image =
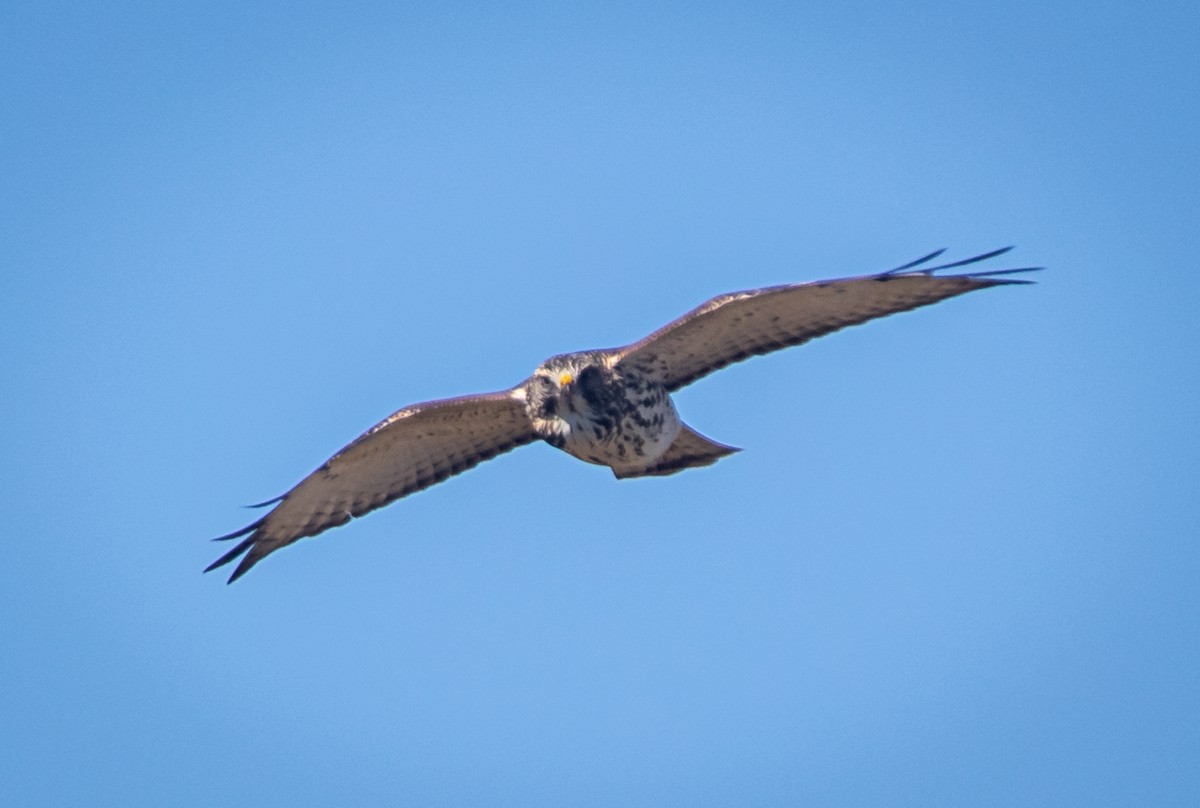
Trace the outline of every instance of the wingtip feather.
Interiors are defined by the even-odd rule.
[[[936,258],[945,253],[948,248],[941,248],[930,253],[922,257],[909,262],[901,266],[888,270],[881,274],[893,274],[902,272],[911,269]]]
[[[226,585],[232,584],[247,572],[260,560],[261,556],[255,556],[253,550],[243,558],[228,579]]]
[[[242,506],[249,509],[259,509],[282,502],[286,498],[287,494],[283,494],[263,502]]]
[[[991,277],[1042,271],[1047,267],[1037,266],[1032,267],[1022,267],[971,273],[971,277]],[[1027,283],[1033,281],[1023,281]]]
[[[880,280],[889,280],[894,277],[931,276],[940,271],[973,265],[1005,254],[1014,249],[1014,244],[977,255],[951,262],[926,267],[922,265],[945,252],[944,248],[897,268],[874,276]],[[978,279],[1041,271],[1046,268],[1038,266],[1000,269],[975,272],[969,271],[960,275],[938,276],[943,277]],[[992,285],[1011,284],[1028,284],[1036,281],[1020,279],[993,280]]]
[[[266,521],[264,517],[239,530],[217,537],[213,538],[212,541],[227,541],[239,538],[258,529]]]
[[[204,569],[204,573],[210,572],[231,562],[243,553],[252,548],[255,541],[255,537],[251,536],[238,544]]]
[[[922,272],[931,273],[942,270],[960,267],[984,261],[997,256],[1002,255],[1014,249],[1015,244],[1000,248],[982,254],[935,266],[923,269]]]

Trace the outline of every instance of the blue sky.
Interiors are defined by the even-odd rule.
[[[435,10],[331,4],[14,3],[0,9],[0,342],[5,562],[0,571],[0,803],[8,805],[1006,805],[1193,804],[1200,785],[1197,309],[1200,304],[1197,61],[1200,15],[1191,4],[913,4],[441,5]],[[208,540],[253,518],[239,506],[280,494],[370,424],[410,402],[513,385],[551,353],[630,342],[717,292],[881,270],[946,245],[958,257],[1015,242],[1014,263],[1048,265],[1036,286],[985,291],[733,367],[680,393],[679,410],[699,431],[747,450],[707,470],[627,483],[539,444],[274,556],[233,587],[199,571],[219,553]]]

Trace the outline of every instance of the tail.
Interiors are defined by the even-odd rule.
[[[685,425],[663,456],[653,465],[643,470],[614,472],[617,477],[621,479],[645,476],[665,476],[688,468],[707,466],[722,458],[741,450],[737,448],[723,445],[710,440]]]

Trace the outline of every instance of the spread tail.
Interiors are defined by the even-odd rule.
[[[684,424],[678,435],[664,454],[655,464],[643,470],[614,472],[615,476],[621,479],[645,476],[664,476],[689,468],[711,465],[721,458],[741,450],[740,449],[720,444],[710,440]]]

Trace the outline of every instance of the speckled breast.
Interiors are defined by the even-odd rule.
[[[617,471],[632,471],[647,468],[665,453],[680,431],[681,423],[670,396],[661,385],[630,374],[609,376],[604,385],[584,389],[571,394],[559,414],[571,426],[564,438],[561,448],[581,460],[610,467]]]

